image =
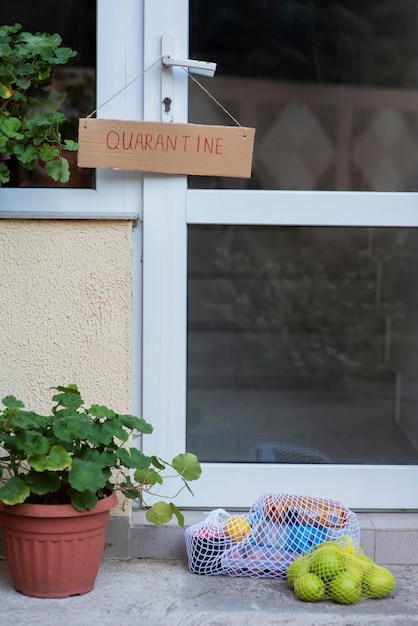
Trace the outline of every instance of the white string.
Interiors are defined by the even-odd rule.
[[[131,85],[143,76],[158,63],[163,60],[161,56],[149,66],[140,74],[133,79],[104,102],[86,117],[90,118],[102,108],[124,91]],[[211,99],[217,104],[219,108],[225,112],[232,120],[236,125],[242,128],[242,125],[238,121],[200,82],[198,82],[183,65],[182,68],[193,82]]]
[[[190,79],[204,91],[204,93],[210,97],[239,127],[243,127],[242,126],[232,115],[214,96],[200,83],[195,78],[185,67],[181,67],[188,75]]]
[[[140,74],[133,79],[127,84],[118,91],[99,106],[91,113],[86,117],[88,118],[92,117],[98,111],[119,95],[121,93],[125,90],[131,85],[139,79],[143,77],[149,70],[162,60],[161,56]]]

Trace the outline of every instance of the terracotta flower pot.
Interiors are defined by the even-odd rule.
[[[0,502],[0,521],[2,528],[5,550],[15,589],[29,596],[45,598],[60,598],[89,593],[93,588],[98,572],[104,548],[107,524],[110,516],[110,509],[117,504],[117,496],[113,493],[107,498],[100,500],[94,510],[79,512],[70,505],[46,505],[24,504],[8,506]]]

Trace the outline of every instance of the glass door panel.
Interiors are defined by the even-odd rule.
[[[418,425],[414,408],[418,398],[417,358],[418,326],[416,319],[418,284],[414,269],[417,262],[418,230],[393,228],[190,225],[188,267],[188,445],[205,462],[265,463],[412,464],[417,463]]]
[[[253,173],[251,181],[192,177],[190,187],[316,190],[408,191],[417,189],[418,163],[418,146],[416,132],[418,120],[418,40],[417,35],[418,5],[408,0],[369,0],[365,3],[357,0],[275,0],[255,1],[215,0],[209,3],[204,0],[190,0],[190,57],[216,61],[219,65],[214,79],[197,78],[241,124],[256,127]],[[218,124],[234,124],[192,81],[190,87],[190,122]]]

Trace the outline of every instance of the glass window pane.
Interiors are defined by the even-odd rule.
[[[216,462],[364,463],[413,464],[417,463],[418,423],[416,408],[418,401],[418,280],[416,270],[418,259],[418,229],[380,228],[225,226],[189,225],[188,265],[188,402],[187,423],[188,445],[203,461]]]
[[[0,24],[9,25],[21,23],[23,31],[56,33],[60,34],[63,41],[62,45],[71,47],[79,53],[64,67],[58,67],[53,75],[52,88],[66,93],[66,99],[61,108],[68,121],[62,126],[62,133],[65,138],[77,141],[79,118],[90,114],[95,108],[96,53],[96,0],[90,0],[45,0],[38,2],[31,0],[18,0],[14,2],[2,2],[0,8]],[[29,172],[16,164],[12,169],[11,181],[4,186],[15,187],[63,187],[94,188],[94,170],[77,168],[77,152],[69,152],[64,154],[70,163],[70,181],[66,184],[56,183],[47,176],[41,164],[37,164],[35,170]]]
[[[190,177],[191,187],[242,187],[266,189],[398,191],[416,191],[418,179],[418,147],[416,130],[418,125],[418,3],[407,0],[371,0],[361,2],[357,0],[243,0],[239,2],[232,0],[190,0],[191,13],[190,34],[190,56],[194,58],[218,62],[218,69],[213,79],[197,78],[227,109],[241,124],[257,128],[252,180],[248,181],[233,179]],[[190,86],[190,122],[233,125],[232,121],[191,81]]]

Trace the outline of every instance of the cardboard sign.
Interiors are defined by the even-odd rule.
[[[104,168],[175,174],[183,174],[250,178],[251,172],[253,147],[255,132],[254,128],[149,122],[142,122],[85,118],[79,120],[79,139],[78,166],[88,168]]]

